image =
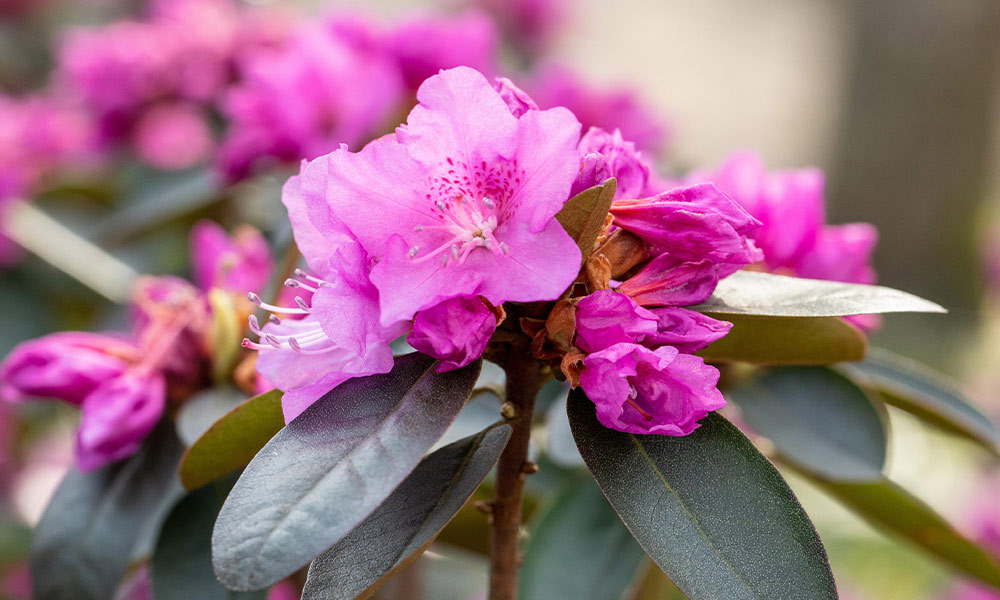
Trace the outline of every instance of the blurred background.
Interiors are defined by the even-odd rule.
[[[990,414],[1000,416],[1000,281],[991,281],[989,266],[1000,250],[1000,5],[996,0],[756,0],[620,0],[564,0],[564,20],[552,36],[546,59],[569,65],[598,86],[628,85],[669,125],[669,141],[661,163],[670,172],[718,163],[734,149],[755,149],[772,168],[818,166],[827,173],[828,221],[875,223],[881,235],[874,263],[881,283],[925,296],[949,308],[949,316],[889,315],[871,343],[923,361],[955,377]],[[951,575],[919,553],[887,539],[793,477],[792,483],[821,532],[846,599],[950,598]],[[150,213],[148,202],[116,202],[110,213],[99,195],[89,194],[82,204],[55,198],[43,208],[142,272],[168,273],[186,270],[186,228],[195,215],[236,220],[226,205],[208,204]],[[62,328],[105,329],[122,320],[116,306],[30,254],[24,261],[0,275],[0,354],[20,341]],[[64,25],[102,23],[137,13],[142,3],[135,0],[0,0],[0,90],[13,95],[44,86],[53,63],[53,44]],[[893,411],[890,476],[960,524],[968,521],[969,499],[981,493],[989,459],[984,452]],[[28,520],[37,518],[38,500],[58,479],[70,443],[60,436],[41,456],[19,456],[12,460],[36,465],[30,476],[19,475],[15,511]],[[318,13],[345,7],[391,16],[416,10],[456,10],[459,5],[398,0],[353,0],[336,4],[321,2],[290,3]],[[279,176],[243,189],[239,219],[266,224],[274,213]],[[459,557],[443,560],[448,568],[432,568],[425,576],[450,578],[456,570],[469,569],[471,591],[486,579],[480,563]],[[57,421],[71,432],[74,415],[46,405],[26,407],[35,423]],[[24,540],[24,530],[0,531],[0,559]],[[128,226],[144,219],[159,223],[154,232],[132,233]],[[155,174],[142,173],[143,190],[156,190]],[[19,432],[26,437],[55,435],[47,428]],[[107,194],[128,197],[128,184]],[[521,59],[508,55],[512,73]]]

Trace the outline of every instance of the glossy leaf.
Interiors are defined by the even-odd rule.
[[[879,414],[863,390],[842,375],[824,367],[785,367],[771,370],[759,376],[742,380],[727,390],[726,395],[739,406],[741,415],[755,432],[771,440],[783,457],[831,479],[849,481],[868,481],[881,479],[886,456],[886,429]]]
[[[686,437],[629,434],[609,429],[598,423],[592,402],[578,389],[571,393],[569,403],[570,421],[580,452],[608,500],[646,552],[691,600],[786,600],[790,598],[833,599],[838,597],[825,550],[811,522],[780,474],[737,428],[715,413],[701,420],[701,427]]]
[[[329,392],[273,437],[246,468],[221,510],[213,535],[213,559],[216,574],[226,587],[237,590],[262,589],[289,575],[338,542],[373,512],[417,465],[425,452],[440,438],[461,409],[472,390],[480,369],[480,361],[448,373],[436,373],[436,361],[417,353],[399,357],[391,373],[349,380]]]
[[[964,574],[1000,589],[1000,566],[993,557],[956,531],[952,526],[923,502],[887,479],[869,483],[837,483],[828,481],[805,472],[810,477],[828,493],[876,527],[909,540],[925,550],[937,559]]]
[[[511,434],[510,425],[500,424],[446,446],[427,456],[393,493],[374,512],[337,544],[314,560],[309,569],[303,596],[304,600],[347,600],[359,597],[368,597],[382,582],[417,558],[469,499],[497,461]]]
[[[72,469],[63,480],[36,528],[31,550],[30,563],[35,597],[39,600],[106,600],[112,597],[142,536],[160,525],[159,521],[182,491],[174,473],[182,449],[171,426],[164,426],[152,434],[138,454],[131,458],[88,473]]]
[[[591,477],[583,475],[561,490],[532,526],[520,573],[518,599],[523,600],[575,600],[581,598],[592,600],[620,600],[635,581],[646,555],[604,497]]]
[[[187,490],[193,490],[247,465],[256,454],[284,425],[281,403],[282,393],[277,389],[247,400],[225,414],[197,439],[185,453],[180,464],[180,478]]]
[[[736,314],[766,316],[801,317],[828,317],[864,314],[902,312],[947,312],[937,304],[905,292],[882,286],[856,284],[792,277],[754,271],[740,271],[720,281],[714,293],[705,303],[691,308],[699,311],[724,315]]]
[[[562,209],[557,213],[556,218],[566,231],[577,243],[582,253],[582,257],[585,262],[593,250],[596,239],[604,225],[616,190],[616,179],[610,178],[600,185],[592,187],[579,193],[567,200]]]
[[[697,353],[707,361],[720,362],[732,362],[736,361],[767,365],[823,365],[864,359],[867,343],[865,335],[854,326],[837,317],[773,317],[738,315],[709,314],[715,318],[733,323],[733,329],[724,337]]]
[[[841,365],[845,372],[863,385],[876,389],[887,402],[951,432],[956,433],[979,443],[996,453],[1000,453],[1000,426],[972,405],[970,400],[960,391],[958,384],[924,366],[913,361],[881,349],[872,349],[867,358],[862,362]]]
[[[267,592],[233,592],[226,589],[218,582],[213,572],[211,558],[211,538],[213,525],[227,493],[236,477],[231,477],[229,481],[223,480],[191,492],[174,507],[163,524],[151,564],[151,580],[154,599],[162,600],[265,600]]]

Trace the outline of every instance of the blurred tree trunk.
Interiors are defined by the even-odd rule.
[[[1000,0],[855,0],[837,3],[851,12],[851,26],[856,37],[852,42],[851,73],[829,186],[832,222],[867,221],[875,223],[882,234],[876,260],[882,283],[922,294],[961,311],[977,306],[978,266],[974,236],[976,208],[985,197],[991,146],[1000,43]]]

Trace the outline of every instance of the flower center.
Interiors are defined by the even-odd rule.
[[[335,349],[335,345],[317,322],[303,319],[284,322],[289,331],[294,331],[294,334],[282,335],[263,331],[256,316],[249,315],[249,328],[258,338],[260,342],[254,342],[247,338],[242,341],[242,347],[257,350],[269,349],[292,350],[300,354],[319,354]],[[248,298],[254,305],[270,312],[292,317],[305,317],[312,312],[311,304],[299,296],[295,296],[296,307],[285,307],[264,303],[256,293],[249,293]],[[330,282],[310,275],[299,269],[295,269],[295,277],[285,281],[285,286],[292,288],[301,289],[314,293],[320,288],[335,286]],[[283,321],[273,313],[268,318],[269,322],[275,325],[282,325]]]
[[[509,251],[507,244],[497,239],[496,232],[499,223],[497,205],[493,199],[487,196],[475,199],[463,193],[459,193],[451,200],[438,200],[435,204],[437,223],[429,225],[417,225],[414,229],[415,233],[434,232],[434,243],[440,244],[431,251],[421,254],[421,246],[414,244],[408,251],[409,258],[415,262],[422,262],[439,257],[442,266],[452,263],[461,265],[476,248],[484,248],[498,255],[506,255]],[[443,233],[444,241],[440,241]]]

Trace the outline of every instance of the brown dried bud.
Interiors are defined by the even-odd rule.
[[[585,268],[586,278],[589,290],[591,292],[608,289],[610,288],[611,270],[610,260],[603,254],[596,253],[590,256],[586,261]]]
[[[580,372],[583,366],[583,361],[586,356],[584,353],[576,349],[574,349],[564,355],[560,367],[562,372],[568,381],[574,389],[580,385]]]
[[[610,277],[617,279],[639,264],[646,261],[648,257],[645,243],[637,236],[621,228],[611,233],[603,244],[595,250],[594,255],[602,254],[607,258],[611,270]]]
[[[547,332],[547,339],[562,353],[569,351],[573,346],[573,340],[575,336],[575,312],[578,299],[563,299],[556,302],[545,323],[545,328]]]

